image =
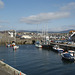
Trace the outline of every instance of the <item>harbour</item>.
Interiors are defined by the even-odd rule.
[[[74,62],[70,62],[62,60],[61,57],[60,53],[58,53],[52,50],[53,49],[48,49],[36,48],[35,45],[19,45],[20,48],[18,50],[14,50],[11,48],[7,48],[4,46],[0,46],[0,59],[4,59],[3,61],[13,67],[26,74],[27,75],[56,75],[54,74],[59,75],[59,74],[62,75],[66,75],[66,74],[70,75],[75,73],[75,64]]]
[[[21,72],[21,75],[39,75],[37,74],[42,75],[54,75],[56,73],[56,75],[58,75],[59,70],[61,73],[59,74],[63,75],[63,73],[64,69],[60,69],[60,68],[65,67],[65,63],[66,65],[70,64],[74,64],[75,60],[75,55],[73,59],[73,56],[72,57],[72,59],[70,59],[71,57],[70,58],[68,57],[64,57],[64,54],[67,55],[67,53],[63,53],[70,50],[75,51],[75,43],[73,42],[66,41],[60,40],[61,39],[68,39],[71,36],[65,36],[69,33],[67,33],[64,35],[64,33],[60,34],[60,35],[60,36],[56,37],[55,36],[59,35],[59,33],[56,33],[52,34],[54,33],[49,33],[49,37],[45,35],[45,37],[43,37],[43,34],[41,38],[41,32],[39,36],[37,33],[34,33],[31,38],[29,37],[31,33],[27,33],[25,34],[29,34],[25,36],[26,35],[23,35],[23,33],[24,32],[20,32],[22,33],[20,34],[24,36],[19,37],[17,37],[18,31],[15,37],[13,34],[12,36],[8,35],[8,30],[7,32],[2,35],[4,35],[3,38],[0,39],[1,42],[0,43],[1,44],[0,47],[1,48],[0,51],[1,51],[0,54],[0,59],[4,61],[1,64],[4,62],[4,64],[8,65],[10,67],[8,68],[5,66],[2,67],[6,73],[8,73],[10,75],[14,74],[14,75],[18,74],[20,75]],[[68,60],[74,60],[72,61],[67,61],[63,60],[63,58],[67,60],[68,58]],[[62,37],[59,40],[59,37],[62,35]],[[57,68],[57,65],[61,65],[59,66]],[[66,37],[63,38],[63,35]],[[64,74],[65,75],[66,75],[65,71]],[[51,36],[53,34],[52,38]],[[60,47],[57,47],[58,45]],[[37,37],[35,36],[38,35]],[[56,47],[54,47],[55,45]],[[55,72],[53,72],[54,70]]]

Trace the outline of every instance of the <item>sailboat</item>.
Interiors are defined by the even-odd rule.
[[[38,30],[37,31],[37,40],[35,44],[36,47],[38,48],[42,48],[41,42],[39,41],[38,40]],[[37,24],[37,29],[38,29],[38,25]]]
[[[15,33],[15,38],[14,36],[15,42],[12,43],[13,47],[13,50],[15,50],[19,48],[20,47],[15,44],[16,40],[16,30]]]
[[[47,27],[45,26],[44,26],[43,30],[44,28],[43,32],[42,36],[43,34],[43,39],[42,48],[44,48],[49,49],[50,47],[50,42],[48,32],[48,25]]]

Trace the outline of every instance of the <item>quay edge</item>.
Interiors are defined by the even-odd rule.
[[[75,45],[62,44],[58,43],[50,43],[50,45],[42,45],[43,50],[44,49],[48,49],[48,50],[52,49],[53,51],[53,46],[55,45],[59,45],[61,49],[62,47],[64,50],[65,51],[70,50],[74,50],[75,52]]]
[[[27,75],[18,70],[12,67],[0,60],[0,68],[4,70],[2,71],[4,71],[10,75]]]
[[[75,45],[74,45],[62,44],[54,43],[49,44],[53,47],[54,45],[58,45],[66,51],[67,50],[74,50],[75,52]]]

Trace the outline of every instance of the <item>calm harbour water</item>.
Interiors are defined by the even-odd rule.
[[[14,51],[13,50],[12,48],[7,48],[4,46],[0,46],[0,59],[4,59],[4,63],[5,62],[15,68],[23,72],[24,73],[26,73],[28,75],[68,75],[66,74],[70,75],[74,75],[75,73],[75,64],[73,61],[72,63],[70,62],[65,61],[61,60],[61,58],[60,54],[55,52],[51,50],[40,49],[35,47],[34,45],[20,45],[20,48],[18,50]]]

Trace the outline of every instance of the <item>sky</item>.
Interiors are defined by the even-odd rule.
[[[75,29],[75,0],[0,0],[0,31],[7,30],[31,30],[29,31],[33,30],[32,31],[36,30],[40,31],[39,30],[41,31],[45,29],[49,31],[62,31],[71,29]]]

